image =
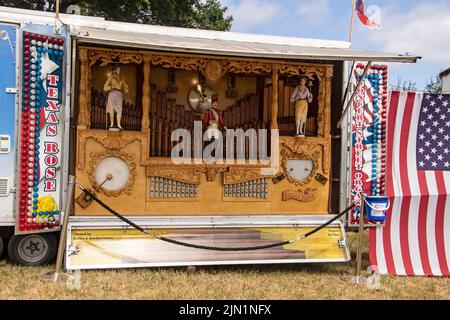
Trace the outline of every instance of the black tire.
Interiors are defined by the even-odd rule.
[[[3,239],[0,237],[0,259],[2,256],[4,245]]]
[[[53,261],[56,255],[58,246],[56,236],[52,233],[42,233],[40,234],[16,235],[9,240],[8,249],[9,260],[14,264],[30,266],[46,265]]]

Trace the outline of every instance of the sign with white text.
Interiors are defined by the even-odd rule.
[[[19,158],[20,168],[19,182],[18,217],[15,228],[18,233],[42,231],[58,229],[60,222],[60,205],[62,149],[63,123],[63,73],[65,49],[63,38],[24,31],[22,39],[23,43],[22,64],[22,99],[20,119],[20,154]]]

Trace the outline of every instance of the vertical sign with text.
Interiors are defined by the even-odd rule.
[[[22,39],[23,43],[22,68],[22,100],[20,120],[20,153],[19,160],[20,166],[18,214],[16,229],[18,233],[42,231],[58,229],[60,224],[60,206],[62,150],[63,122],[63,106],[62,99],[64,56],[65,49],[63,38],[24,31]]]

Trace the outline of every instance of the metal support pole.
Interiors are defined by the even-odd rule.
[[[59,19],[60,11],[60,0],[56,0],[55,16],[56,19]]]
[[[356,9],[356,0],[353,0],[352,3],[352,10],[350,23],[349,34],[349,39],[350,45],[352,42],[353,29],[354,23],[354,17]]]
[[[74,190],[75,180],[75,176],[69,175],[68,187],[67,200],[65,204],[64,213],[58,248],[55,271],[42,274],[40,276],[42,280],[51,281],[65,281],[68,279],[68,275],[62,272],[66,241],[68,224],[70,215],[70,211],[72,204]]]
[[[362,194],[361,203],[362,203],[361,208],[359,220],[359,224],[358,243],[357,252],[356,263],[357,261],[356,268],[356,274],[355,272],[356,279],[355,279],[357,284],[360,283],[361,270],[362,258],[363,235],[364,231],[365,211],[365,199],[364,194]]]

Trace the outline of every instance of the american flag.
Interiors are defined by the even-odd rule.
[[[371,264],[377,267],[379,274],[449,276],[450,258],[450,95],[391,91],[387,122],[387,158],[386,195],[390,198],[391,206],[388,212],[385,226],[369,230],[369,251]]]

